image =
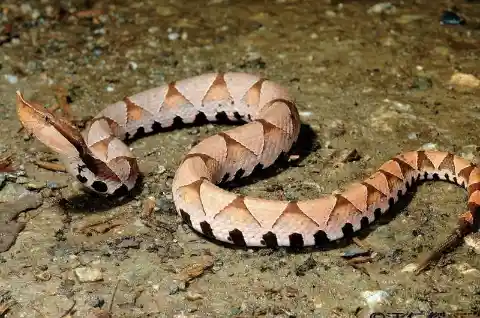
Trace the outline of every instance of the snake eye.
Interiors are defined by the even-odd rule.
[[[108,189],[107,185],[104,182],[100,181],[96,180],[98,181],[94,181],[91,186],[94,190],[101,193],[105,193]]]

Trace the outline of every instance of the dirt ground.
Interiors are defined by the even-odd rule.
[[[480,317],[480,251],[471,238],[417,277],[410,271],[411,265],[445,238],[454,227],[458,216],[465,210],[466,193],[453,185],[439,182],[423,184],[392,217],[376,223],[359,239],[373,251],[369,262],[353,266],[343,256],[367,251],[350,241],[323,250],[307,249],[302,251],[234,249],[205,239],[184,225],[174,210],[170,187],[174,172],[186,150],[195,142],[226,127],[209,125],[149,136],[130,143],[145,177],[140,189],[124,201],[106,200],[83,192],[72,176],[38,167],[34,160],[52,161],[56,157],[41,144],[21,131],[15,112],[15,90],[21,90],[26,97],[53,107],[58,86],[65,89],[75,116],[94,115],[106,105],[143,90],[171,81],[211,71],[245,71],[264,75],[289,87],[297,100],[304,127],[297,152],[302,160],[295,164],[280,164],[233,191],[269,198],[314,198],[365,177],[398,152],[422,148],[447,150],[475,161],[479,154],[480,90],[473,77],[469,83],[452,84],[449,79],[457,72],[480,77],[480,3],[476,1],[402,1],[389,5],[371,1],[310,0],[244,1],[102,1],[4,0],[0,5],[0,146],[1,156],[11,154],[15,171],[1,174],[0,217],[4,252],[0,254],[0,317],[85,317],[97,308],[110,309],[114,317],[393,317],[395,312],[418,314],[414,317],[427,317],[430,312],[447,313],[452,317]],[[467,24],[447,25],[440,23],[443,10],[455,8]],[[157,200],[153,217],[142,215],[144,200],[152,196]],[[5,241],[12,241],[23,227],[11,248],[6,247]]]

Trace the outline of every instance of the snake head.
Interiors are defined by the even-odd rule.
[[[45,145],[62,156],[71,157],[77,156],[88,151],[88,149],[80,131],[65,118],[52,112],[38,103],[32,102],[27,102],[23,97],[21,93],[16,91],[16,103],[17,115],[22,125],[27,132],[35,137]]]
[[[56,114],[39,104],[25,100],[20,92],[17,92],[16,104],[17,114],[22,125],[28,133],[34,136],[41,142],[59,155],[67,170],[73,175],[87,188],[103,195],[123,193],[133,188],[137,174],[138,168],[128,148],[114,136],[109,136],[105,139],[89,145],[86,141],[81,131],[68,120],[60,115]],[[90,132],[95,131],[90,128]]]

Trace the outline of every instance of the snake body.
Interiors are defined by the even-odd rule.
[[[192,123],[200,118],[214,121],[222,116],[247,122],[242,125],[206,138],[189,150],[175,173],[172,189],[176,210],[186,223],[205,236],[236,245],[273,247],[282,246],[299,247],[317,245],[341,238],[366,226],[387,210],[415,183],[422,180],[447,180],[468,190],[468,212],[471,216],[480,207],[480,170],[472,163],[449,152],[431,151],[414,151],[401,154],[384,163],[375,173],[362,182],[354,183],[342,192],[306,201],[275,201],[234,194],[216,186],[219,182],[250,175],[257,166],[265,168],[272,165],[280,154],[288,152],[299,135],[300,120],[295,102],[285,88],[267,79],[244,73],[209,73],[175,82],[139,93],[107,107],[96,116],[85,130],[80,132],[66,121],[51,113],[42,106],[25,101],[19,92],[17,98],[17,110],[19,118],[25,128],[52,149],[59,153],[69,172],[87,187],[101,194],[124,194],[135,186],[139,171],[135,158],[123,141],[140,133],[148,133],[180,122]]]

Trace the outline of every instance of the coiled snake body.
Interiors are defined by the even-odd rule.
[[[101,194],[122,194],[134,188],[139,172],[136,161],[129,149],[122,141],[140,131],[148,133],[158,128],[171,126],[175,122],[192,123],[201,116],[214,122],[220,112],[232,120],[244,120],[248,123],[206,138],[188,152],[176,172],[172,187],[175,206],[184,221],[196,230],[211,238],[243,246],[287,246],[300,247],[321,244],[326,241],[339,239],[348,231],[356,231],[370,223],[380,214],[386,211],[410,185],[421,180],[440,179],[456,183],[468,190],[468,211],[460,220],[472,224],[474,213],[480,205],[480,170],[470,162],[448,152],[428,151],[414,151],[401,154],[386,162],[365,181],[353,184],[344,192],[306,201],[273,201],[234,194],[217,187],[216,182],[232,180],[236,176],[249,176],[256,166],[268,167],[273,164],[280,154],[288,151],[299,135],[300,118],[294,101],[285,88],[269,80],[245,73],[211,73],[190,78],[139,93],[107,107],[94,118],[86,130],[81,132],[64,119],[51,113],[40,105],[27,102],[18,92],[17,101],[18,118],[27,130],[60,155],[69,172],[86,186]]]

